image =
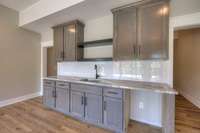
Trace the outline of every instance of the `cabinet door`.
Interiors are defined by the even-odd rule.
[[[91,122],[98,123],[96,124],[101,124],[102,122],[102,114],[103,116],[102,107],[102,96],[94,95],[95,94],[86,93],[85,98],[85,119]]]
[[[136,27],[137,22],[136,20],[137,16],[136,9],[135,7],[131,7],[124,9],[114,12],[114,33],[113,52],[114,60],[125,60],[134,59],[136,54],[135,55],[136,37],[137,31]]]
[[[67,61],[75,61],[76,59],[76,31],[77,33],[76,29],[76,25],[74,24],[70,24],[72,25],[68,25],[64,27],[64,60]]]
[[[71,109],[70,107],[71,111],[71,114],[75,117],[79,118],[83,118],[84,116],[84,94],[83,92],[73,91],[72,89],[71,94],[71,105],[70,103]]]
[[[168,57],[168,44],[169,16],[169,10],[168,3],[164,0],[162,1],[156,2],[149,4],[145,4],[138,7],[138,58],[141,59],[167,59]]]
[[[49,47],[51,48],[47,48],[47,77],[52,76],[58,75],[57,74],[57,63],[55,53],[55,48],[53,47]]]
[[[114,130],[118,131],[122,131],[123,129],[123,116],[122,105],[122,101],[121,99],[117,99],[108,97],[104,97],[104,124],[108,127]]]
[[[43,103],[47,106],[51,108],[55,108],[55,88],[51,87],[48,87],[44,86],[44,91],[43,95],[44,93],[43,98]]]
[[[58,61],[63,61],[64,55],[64,40],[63,42],[64,36],[64,32],[63,27],[55,27],[54,30],[54,44],[56,59]]]
[[[56,88],[56,110],[60,111],[61,112],[66,114],[69,113],[69,90],[64,88]]]

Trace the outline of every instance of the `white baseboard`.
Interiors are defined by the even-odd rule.
[[[0,108],[3,107],[13,104],[27,100],[40,96],[41,96],[41,92],[37,92],[35,93],[30,94],[23,96],[22,96],[15,98],[10,99],[2,101],[0,101]]]
[[[139,119],[131,118],[131,120],[135,121],[146,124],[152,126],[159,128],[163,128],[161,127],[163,126],[158,123],[151,122],[143,119]]]
[[[182,90],[180,90],[180,94],[182,95],[188,100],[199,108],[200,108],[200,98],[193,96],[186,92]]]

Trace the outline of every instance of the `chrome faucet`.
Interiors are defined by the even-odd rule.
[[[97,79],[101,76],[98,74],[98,66],[95,64],[94,68],[96,73],[95,74],[95,79]]]

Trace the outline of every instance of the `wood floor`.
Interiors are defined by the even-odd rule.
[[[8,106],[0,109],[0,133],[112,133],[112,132],[102,129],[86,124],[65,116],[63,114],[52,111],[44,107],[41,102],[41,98],[38,98],[34,99],[19,103]],[[130,122],[128,133],[161,133],[161,130],[157,128],[135,122]]]
[[[83,123],[71,118],[64,115],[48,109],[43,106],[40,98],[30,100],[12,105],[0,109],[0,133],[113,133],[104,129],[98,128],[94,126]],[[176,133],[200,133],[200,110],[184,98],[181,96],[176,96]],[[128,133],[161,133],[160,129],[143,124],[131,121],[129,125]]]
[[[181,96],[176,96],[176,133],[200,133],[200,109],[195,106],[183,97]]]

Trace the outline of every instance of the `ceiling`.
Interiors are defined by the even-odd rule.
[[[78,19],[82,21],[83,22],[105,16],[113,14],[111,13],[111,9],[124,5],[129,4],[140,0],[85,0],[85,1],[81,3],[71,7],[63,10],[54,14],[53,14],[41,19],[27,25],[24,25],[23,27],[30,30],[40,33],[42,33],[48,31],[52,26],[76,19]]]
[[[0,4],[9,8],[13,9],[17,11],[21,11],[27,8],[33,4],[39,1],[40,0],[0,0]]]
[[[85,1],[78,4],[74,6],[67,8],[63,10],[50,15],[23,26],[23,28],[33,31],[34,31],[41,34],[49,31],[52,26],[76,19],[78,19],[82,21],[83,22],[105,16],[111,15],[111,9],[128,4],[139,1],[142,1],[140,0],[85,0]],[[20,12],[41,0],[0,0],[0,4]],[[60,1],[56,1],[54,2],[58,2]]]

